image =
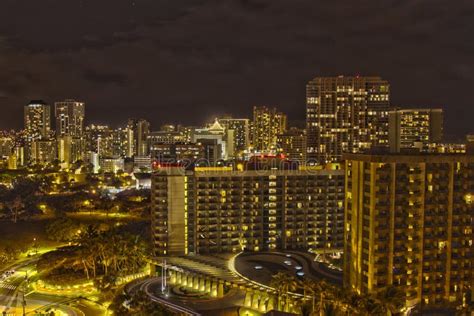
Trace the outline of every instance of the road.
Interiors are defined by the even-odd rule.
[[[75,316],[97,316],[104,315],[104,310],[94,304],[89,303],[87,300],[79,298],[72,299],[64,296],[49,295],[32,292],[28,288],[26,276],[31,274],[35,269],[38,256],[33,257],[20,260],[14,264],[9,266],[6,270],[15,270],[14,274],[0,281],[0,313],[6,313],[6,315],[23,315],[23,303],[26,303],[25,307],[26,315],[34,315],[35,311],[40,312],[44,312],[54,309],[59,310],[66,315]],[[1,276],[5,271],[0,271]]]
[[[164,297],[159,296],[155,293],[159,292],[155,289],[161,288],[161,278],[151,278],[143,281],[137,282],[131,285],[127,289],[128,294],[132,294],[138,291],[144,291],[152,301],[156,302],[168,308],[173,311],[184,315],[195,316],[200,316],[200,314],[193,310],[187,307],[182,304],[175,303]]]

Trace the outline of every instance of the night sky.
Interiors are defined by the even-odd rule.
[[[250,115],[254,104],[274,105],[288,113],[294,123],[303,123],[305,110],[305,83],[313,77],[343,74],[380,75],[392,83],[392,104],[405,107],[443,107],[446,111],[446,134],[462,137],[464,133],[473,132],[474,44],[474,1],[470,0],[337,0],[217,0],[213,1],[195,0],[0,0],[0,129],[22,127],[22,107],[31,99],[43,99],[50,103],[66,98],[75,98],[87,102],[87,122],[120,124],[130,117],[145,117],[156,127],[163,122],[201,123],[219,114]]]

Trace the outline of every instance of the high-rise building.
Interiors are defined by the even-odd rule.
[[[78,102],[74,100],[69,99],[64,101],[59,102],[55,102],[56,133],[56,136],[59,137],[67,135],[73,137],[82,137],[84,130],[85,104],[82,102]]]
[[[128,129],[120,128],[115,129],[102,125],[91,125],[86,128],[86,144],[87,152],[95,152],[101,157],[127,157],[128,139]]]
[[[24,126],[26,134],[27,141],[30,142],[34,140],[44,139],[48,139],[51,135],[50,136],[51,128],[51,115],[50,106],[41,100],[34,100],[24,107]]]
[[[399,110],[394,110],[389,112],[389,136],[390,152],[398,152],[403,148],[422,148],[432,143],[441,143],[443,136],[443,109],[403,109]]]
[[[255,150],[262,152],[266,152],[275,151],[277,139],[277,135],[284,133],[287,128],[287,115],[277,111],[276,108],[269,108],[265,106],[254,106],[253,113],[252,136],[252,144]]]
[[[388,147],[388,114],[390,107],[390,90],[389,83],[379,77],[340,77],[319,77],[312,80],[307,84],[306,90],[307,102],[306,127],[307,137],[307,158],[310,164],[321,164],[342,160],[342,152],[360,152],[372,147]]]
[[[395,286],[406,295],[406,306],[412,306],[419,303],[423,305],[438,305],[456,301],[461,302],[473,284],[474,269],[473,262],[474,249],[473,245],[474,195],[474,156],[450,154],[414,154],[410,155],[392,154],[345,154],[346,183],[344,271],[344,283],[346,287],[365,294],[374,294],[390,286]]]
[[[38,139],[40,140],[35,140],[31,142],[30,147],[30,154],[29,158],[31,163],[38,164],[45,164],[54,162],[57,158],[57,142],[53,139]]]
[[[5,157],[9,157],[12,153],[15,143],[14,144],[14,139],[10,136],[0,136],[0,158]]]
[[[294,249],[324,253],[341,253],[343,246],[343,233],[344,170],[262,170],[232,171],[231,167],[211,168],[196,168],[192,171],[179,167],[164,166],[152,176],[152,227],[154,239],[154,250],[156,255],[176,255],[250,251],[260,251],[278,249]]]
[[[250,124],[249,119],[224,118],[219,118],[218,120],[221,125],[228,131],[233,131],[234,146],[234,150],[237,154],[244,151],[249,147],[250,141],[249,139],[250,135]]]
[[[138,156],[147,156],[149,153],[149,149],[148,142],[147,138],[150,133],[150,123],[143,119],[136,120],[134,119],[129,120],[127,127],[127,144],[128,142],[127,151],[127,157]]]
[[[299,162],[301,164],[305,164],[306,156],[306,135],[305,130],[299,129],[294,127],[281,134],[277,135],[277,147],[280,152],[285,155],[290,160]]]

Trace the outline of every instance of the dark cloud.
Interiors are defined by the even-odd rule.
[[[474,114],[470,94],[474,81],[472,54],[474,50],[474,3],[469,0],[382,0],[338,1],[316,0],[89,0],[4,0],[0,5],[0,107],[9,113],[0,117],[0,123],[4,128],[21,126],[21,107],[31,98],[43,98],[51,101],[72,97],[87,101],[88,121],[119,124],[129,117],[145,116],[156,124],[168,121],[196,124],[217,114],[249,115],[253,104],[274,104],[288,113],[293,121],[304,120],[304,103],[305,83],[314,76],[346,74],[379,75],[392,82],[393,103],[400,106],[445,107],[448,132],[457,135],[472,131],[470,119]]]

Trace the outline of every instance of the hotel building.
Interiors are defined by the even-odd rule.
[[[313,250],[317,252],[340,252],[343,247],[343,226],[344,172],[335,165],[332,169],[278,170],[233,171],[230,167],[212,168],[196,168],[189,172],[180,167],[162,167],[152,176],[152,226],[154,241],[154,249],[157,256],[249,251],[261,251],[278,249]]]
[[[412,306],[418,303],[425,305],[436,305],[454,301],[460,302],[467,294],[467,287],[473,286],[473,254],[474,156],[460,155],[419,154],[409,155],[391,154],[381,155],[359,154],[345,154],[346,188],[345,215],[344,286],[360,293],[376,293],[392,285],[398,287],[406,296],[406,306]]]

